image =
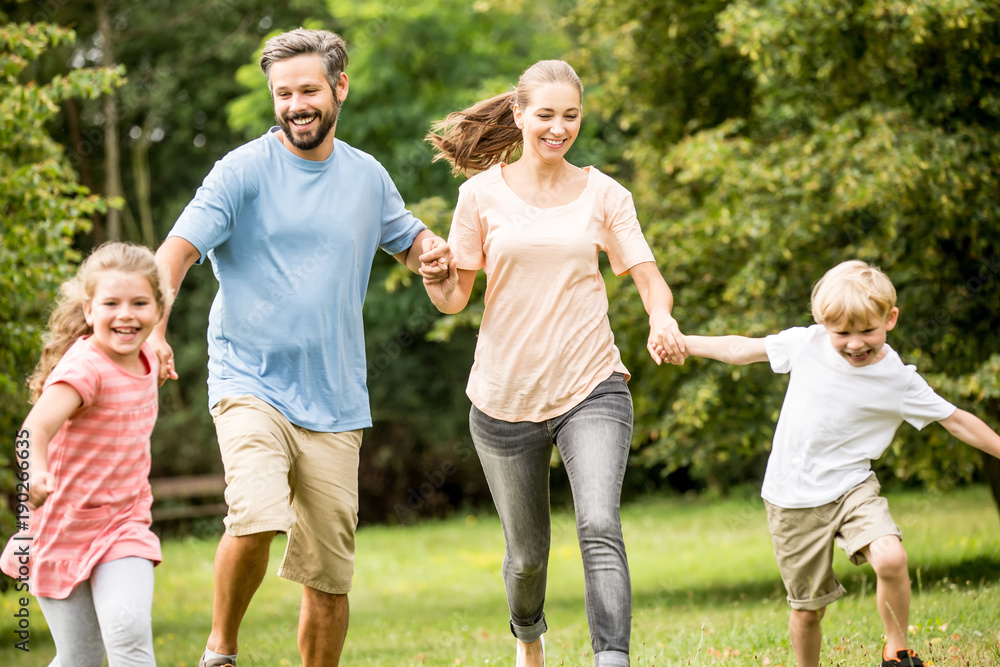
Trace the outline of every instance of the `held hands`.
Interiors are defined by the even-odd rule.
[[[159,378],[158,383],[160,387],[169,379],[175,380],[179,377],[174,367],[174,355],[171,347],[167,342],[162,332],[154,328],[147,340],[156,353],[159,363]]]
[[[421,263],[419,271],[428,294],[433,302],[446,301],[454,292],[458,284],[458,269],[446,240],[435,236],[423,240],[423,253],[419,258]]]
[[[680,332],[677,322],[666,310],[656,310],[650,316],[650,332],[647,344],[647,351],[658,366],[665,360],[672,364],[682,365],[689,354],[686,348],[684,335]]]
[[[457,269],[454,265],[453,257],[450,248],[445,240],[435,235],[422,240],[422,253],[419,258],[421,264],[419,270],[425,284],[429,284],[444,281],[453,273],[457,274]]]

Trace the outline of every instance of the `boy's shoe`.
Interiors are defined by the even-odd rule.
[[[883,648],[883,656],[882,667],[934,667],[933,663],[922,661],[913,650],[909,649],[899,650],[894,658],[887,658]]]
[[[199,667],[236,667],[234,659],[224,658],[207,659],[203,654],[198,664]]]

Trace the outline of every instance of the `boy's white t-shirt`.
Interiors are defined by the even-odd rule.
[[[885,357],[873,365],[854,367],[834,350],[824,325],[792,328],[765,338],[766,350],[773,372],[792,373],[778,421],[762,487],[762,498],[777,506],[791,509],[817,507],[835,500],[873,474],[869,462],[880,457],[889,446],[899,425],[905,420],[918,429],[950,416],[957,408],[937,394],[917,372],[914,365],[904,365],[897,353],[885,344]]]

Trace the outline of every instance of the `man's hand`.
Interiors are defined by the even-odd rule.
[[[432,236],[422,240],[422,253],[419,258],[420,262],[419,273],[426,285],[442,282],[449,278],[453,281],[457,281],[457,269],[448,243],[443,238]]]

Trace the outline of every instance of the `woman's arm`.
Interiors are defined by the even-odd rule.
[[[664,355],[671,363],[682,364],[687,354],[684,343],[684,338],[675,319],[671,315],[673,304],[672,293],[653,261],[638,263],[629,269],[649,318],[650,331],[647,343],[647,350],[656,363],[660,364]]]
[[[425,289],[431,301],[442,313],[453,314],[462,311],[468,303],[475,281],[477,271],[473,270],[458,269],[454,261],[449,263],[447,276],[442,279],[432,280],[425,277],[423,281]]]
[[[57,382],[44,390],[27,416],[22,427],[28,441],[29,461],[29,508],[34,509],[40,506],[55,488],[55,477],[49,472],[48,455],[48,447],[50,442],[66,420],[83,404],[83,399],[75,389],[66,383]]]

